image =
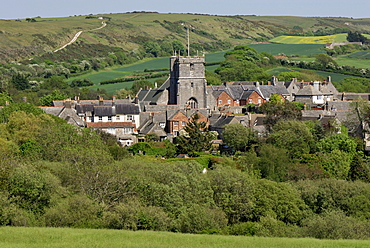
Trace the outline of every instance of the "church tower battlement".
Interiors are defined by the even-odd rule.
[[[169,104],[173,104],[178,105],[182,108],[207,108],[206,80],[205,75],[205,56],[198,56],[192,57],[172,56],[170,59],[170,79],[169,100]]]

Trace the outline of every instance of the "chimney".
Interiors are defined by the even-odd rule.
[[[277,81],[278,81],[276,77],[274,76],[272,76],[271,81],[272,85],[275,86]]]
[[[100,107],[102,105],[104,105],[104,101],[103,97],[99,96],[99,103]]]
[[[66,99],[64,101],[64,106],[65,108],[69,108],[69,110],[72,106],[72,102],[70,98]]]
[[[116,97],[114,94],[112,97],[112,106],[114,106],[115,105]]]
[[[328,82],[326,83],[331,83],[331,76],[328,76],[326,81]]]

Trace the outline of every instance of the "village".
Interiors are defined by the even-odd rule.
[[[218,139],[222,138],[222,131],[225,125],[233,123],[240,123],[255,130],[260,137],[266,135],[265,115],[258,113],[258,107],[262,104],[269,101],[273,93],[286,101],[303,103],[302,120],[318,120],[324,126],[331,122],[339,126],[347,122],[351,111],[351,102],[360,99],[368,101],[370,97],[369,93],[356,93],[338,92],[331,80],[330,75],[325,81],[303,82],[294,78],[290,81],[280,81],[274,75],[269,82],[262,83],[257,81],[245,82],[225,82],[220,86],[207,85],[205,74],[205,56],[171,56],[170,61],[170,76],[160,87],[141,89],[134,98],[118,99],[114,96],[112,100],[102,99],[81,100],[77,98],[53,102],[54,107],[41,107],[46,113],[61,117],[69,123],[82,127],[88,127],[115,135],[122,146],[129,146],[138,142],[144,142],[146,134],[155,134],[159,140],[172,140],[182,134],[183,129],[196,113],[199,117],[198,121],[206,123],[210,131],[218,132]],[[370,149],[366,132],[360,132],[366,144],[366,150]],[[215,140],[214,142],[220,144],[223,142]]]

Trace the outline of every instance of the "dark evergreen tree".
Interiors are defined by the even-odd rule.
[[[187,124],[184,128],[186,134],[176,137],[175,143],[176,142],[179,153],[183,153],[188,154],[191,156],[195,155],[195,152],[208,151],[210,150],[212,145],[211,142],[213,138],[214,138],[212,134],[208,131],[207,124],[204,122],[199,121],[199,115],[195,114],[192,118]]]

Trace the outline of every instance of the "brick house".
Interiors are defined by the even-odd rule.
[[[175,137],[179,135],[181,130],[185,129],[184,128],[196,113],[199,117],[198,122],[206,122],[208,128],[209,124],[209,120],[206,116],[199,112],[197,112],[191,116],[189,118],[183,111],[179,110],[171,117],[167,120],[167,132]]]

